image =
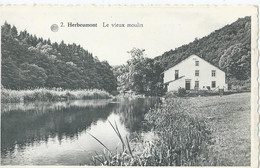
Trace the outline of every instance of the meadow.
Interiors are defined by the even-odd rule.
[[[194,103],[199,110],[193,113],[201,118],[205,118],[208,126],[212,134],[212,138],[215,143],[210,147],[213,149],[211,155],[215,157],[217,166],[250,166],[251,150],[251,135],[250,130],[251,116],[250,93],[241,93],[237,94],[228,95],[220,97],[218,96],[206,97],[194,98],[190,98],[190,101]]]
[[[1,102],[4,103],[16,103],[20,102],[41,101],[55,101],[70,100],[74,100],[95,99],[107,99],[112,98],[110,94],[108,92],[101,90],[95,89],[85,90],[87,89],[77,90],[66,90],[58,88],[49,89],[45,88],[34,89],[30,90],[31,89],[25,90],[11,90],[3,88],[1,90]]]
[[[93,158],[94,165],[111,165],[154,166],[249,166],[250,164],[250,100],[250,93],[241,93],[237,94],[221,96],[176,98],[169,97],[160,104],[158,104],[146,114],[145,119],[151,130],[157,136],[148,142],[137,136],[131,139],[121,136],[116,124],[110,124],[119,138],[122,146],[121,150],[116,153],[112,153],[106,146],[92,135],[105,149],[103,153]]]

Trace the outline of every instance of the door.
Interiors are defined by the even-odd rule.
[[[199,90],[199,81],[195,81],[195,88],[194,86],[195,90]]]
[[[186,90],[190,90],[190,80],[186,80],[185,83],[185,88]]]

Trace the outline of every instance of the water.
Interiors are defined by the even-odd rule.
[[[135,132],[142,132],[144,115],[155,103],[157,99],[151,98],[145,99],[125,100],[118,102],[111,102],[111,100],[84,100],[64,102],[58,102],[54,103],[44,102],[22,104],[2,104],[1,109],[1,164],[4,165],[92,165],[92,156],[95,156],[95,151],[100,154],[104,148],[94,139],[88,133],[95,136],[109,148],[113,151],[120,147],[120,141],[113,130],[108,121],[117,123],[120,133],[124,136],[130,136]]]

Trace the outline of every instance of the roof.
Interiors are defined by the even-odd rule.
[[[203,60],[212,66],[213,66],[219,70],[225,73],[225,72],[218,67],[210,63],[204,59],[198,56],[193,54],[194,55],[191,55],[178,63],[173,66],[162,72],[163,73],[169,70],[170,69],[174,68],[174,67],[187,60],[191,57],[194,56],[198,57],[198,58]]]
[[[164,83],[164,84],[168,84],[175,81],[180,79],[186,76],[182,76],[178,78]]]

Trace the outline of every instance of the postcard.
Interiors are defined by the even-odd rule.
[[[258,126],[259,122],[258,105],[258,51],[257,47],[258,31],[258,7],[250,5],[203,5],[183,6],[179,5],[105,6],[91,5],[83,6],[27,5],[1,5],[0,10],[1,36],[1,166],[144,166],[192,166],[223,167],[227,166],[258,168],[259,152]]]

